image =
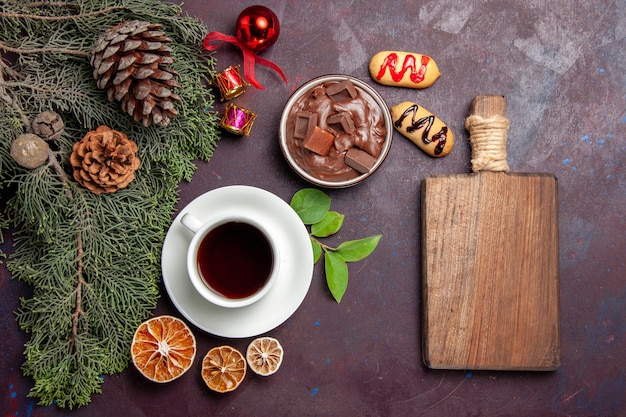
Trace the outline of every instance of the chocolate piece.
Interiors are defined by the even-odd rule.
[[[299,139],[303,139],[307,137],[313,130],[317,124],[317,114],[311,112],[301,111],[295,114],[296,116],[293,137]]]
[[[336,114],[327,118],[327,124],[333,128],[337,133],[351,133],[355,130],[355,126],[353,122],[352,118],[349,112],[344,111]]]
[[[331,85],[326,88],[326,95],[336,102],[354,99],[357,97],[357,93],[356,89],[350,80],[345,80]]]
[[[303,143],[303,147],[319,155],[323,156],[327,156],[333,144],[335,138],[333,134],[320,128],[316,125],[312,132],[304,139]]]
[[[361,173],[366,173],[370,171],[373,167],[376,161],[376,159],[363,150],[353,147],[346,152],[345,159],[345,163],[349,166]]]

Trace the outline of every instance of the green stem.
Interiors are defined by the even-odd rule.
[[[311,234],[310,235],[311,239],[320,245],[324,251],[335,251],[338,249],[324,244]]]

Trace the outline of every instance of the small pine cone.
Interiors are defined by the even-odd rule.
[[[33,119],[32,126],[33,132],[45,140],[49,141],[59,139],[63,133],[64,129],[64,122],[60,115],[52,111],[46,111],[39,114]]]
[[[138,149],[136,143],[128,138],[125,134],[111,129],[105,126],[100,126],[94,131],[88,132],[82,140],[74,144],[69,160],[73,170],[73,175],[76,181],[96,194],[114,192],[127,186],[134,178],[134,174],[140,165],[140,161],[136,154]]]
[[[178,73],[167,66],[175,62],[171,55],[172,50],[169,44],[173,41],[161,30],[163,25],[134,20],[125,22],[104,32],[95,43],[92,49],[91,65],[94,69],[93,74],[99,88],[106,89],[109,100],[119,101],[123,110],[134,118],[137,122],[141,121],[146,127],[153,123],[163,126],[169,124],[171,118],[178,115],[174,105],[182,99],[171,91],[180,85],[176,80]]]

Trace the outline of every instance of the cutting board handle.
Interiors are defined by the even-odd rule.
[[[509,167],[507,162],[506,145],[509,122],[506,116],[506,97],[499,95],[482,95],[474,98],[471,105],[470,114],[466,120],[465,125],[470,134],[470,143],[472,151],[472,171],[498,171],[509,172]]]

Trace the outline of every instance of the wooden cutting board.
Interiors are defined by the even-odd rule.
[[[551,370],[560,366],[558,210],[557,178],[549,174],[509,174],[506,162],[506,99],[501,96],[477,96],[471,106],[472,122],[468,119],[472,149],[473,174],[443,175],[425,179],[422,184],[423,344],[423,358],[426,365],[436,369]],[[494,144],[489,142],[503,142],[504,161],[492,161]]]

